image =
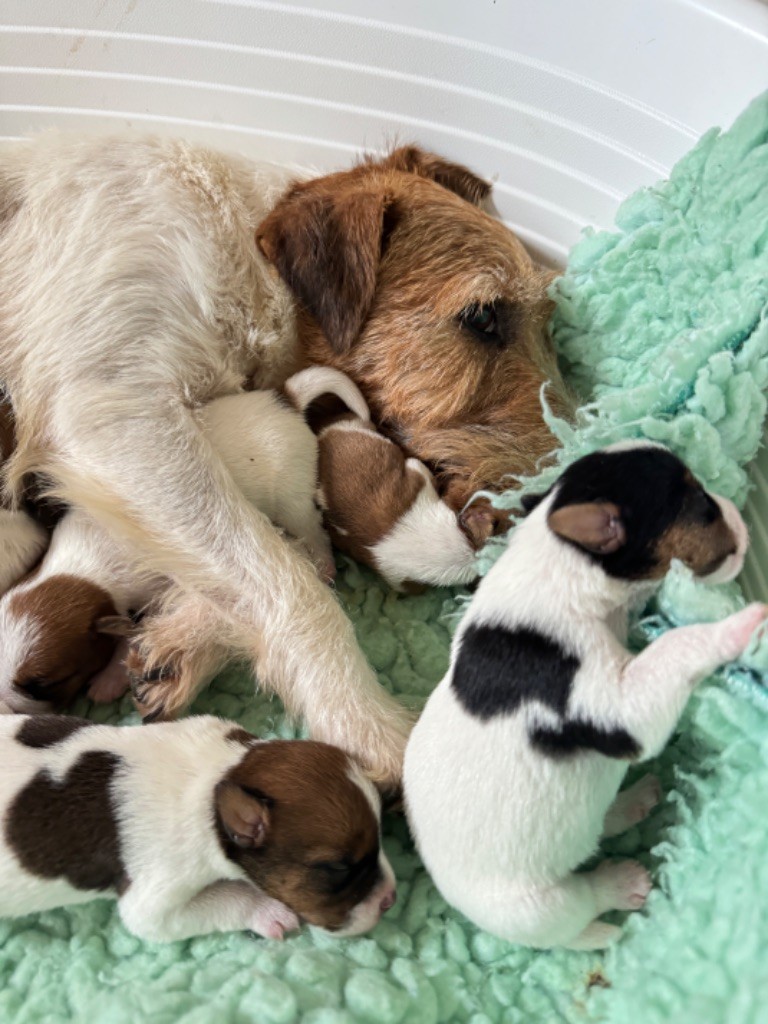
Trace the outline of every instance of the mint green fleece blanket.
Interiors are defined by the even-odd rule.
[[[637,855],[650,865],[656,887],[645,912],[629,916],[623,941],[608,953],[534,952],[506,944],[472,927],[441,900],[415,855],[403,818],[388,818],[384,841],[399,881],[399,902],[369,937],[341,941],[307,930],[281,944],[238,933],[161,946],[142,943],[124,931],[112,902],[102,900],[80,908],[0,922],[0,1023],[5,1024],[135,1024],[144,1020],[156,1024],[474,1024],[764,1024],[768,1019],[768,705],[761,672],[768,663],[761,643],[747,660],[703,685],[692,700],[677,734],[656,767],[667,797],[648,822],[606,845],[610,853]],[[756,100],[728,133],[709,132],[660,187],[639,191],[619,209],[616,231],[589,234],[573,250],[567,271],[552,289],[557,307],[551,330],[570,378],[586,403],[577,427],[553,423],[566,461],[616,438],[642,435],[664,441],[682,455],[707,485],[743,503],[749,485],[745,467],[754,456],[761,436],[768,369],[768,94]],[[346,563],[337,588],[382,683],[414,705],[423,702],[446,668],[451,631],[462,607],[459,594],[434,591],[421,597],[397,596],[356,565]],[[199,698],[195,710],[235,718],[262,736],[293,736],[276,701],[256,696],[245,672],[232,669]],[[737,588],[703,594],[678,572],[634,632],[639,644],[677,622],[720,616],[741,602]],[[74,711],[112,722],[135,721],[128,700],[116,709],[89,709],[84,702]],[[551,471],[524,485],[533,490],[552,479]]]

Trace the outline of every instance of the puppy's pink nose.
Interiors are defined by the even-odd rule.
[[[396,892],[394,888],[385,894],[380,903],[380,909],[382,913],[388,911],[396,903]]]

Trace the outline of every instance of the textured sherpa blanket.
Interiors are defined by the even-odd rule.
[[[399,902],[370,936],[341,942],[307,930],[281,944],[236,933],[162,946],[145,945],[125,932],[110,901],[0,923],[0,1021],[99,1024],[358,1024],[547,1024],[551,1022],[629,1024],[764,1024],[768,1019],[768,708],[759,673],[765,655],[757,648],[749,665],[734,666],[698,690],[673,741],[656,767],[668,796],[649,821],[606,846],[613,854],[637,854],[650,865],[656,886],[645,912],[629,916],[623,941],[608,953],[537,952],[514,947],[478,931],[444,904],[418,861],[401,817],[385,823],[385,844],[399,881]],[[707,134],[664,184],[632,196],[619,211],[616,232],[591,233],[575,247],[566,274],[555,284],[553,334],[572,380],[587,403],[576,429],[555,423],[565,460],[619,437],[643,435],[665,441],[684,457],[708,485],[742,503],[749,485],[745,467],[758,449],[768,376],[768,107],[768,95],[756,101],[729,132]],[[421,704],[446,668],[450,633],[461,607],[458,594],[434,591],[418,598],[395,595],[355,565],[346,564],[337,587],[383,684],[413,704]],[[232,670],[201,696],[194,710],[232,717],[263,736],[293,735],[277,702],[254,694],[245,672]],[[679,573],[635,632],[639,643],[677,621],[721,615],[741,600],[737,590],[703,596]],[[127,700],[119,708],[74,710],[113,722],[134,720]],[[551,471],[525,485],[532,490],[551,479]]]

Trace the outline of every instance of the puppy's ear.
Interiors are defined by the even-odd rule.
[[[548,525],[557,535],[576,544],[585,549],[596,554],[612,554],[626,543],[626,532],[618,506],[607,501],[581,504],[567,505],[551,513],[548,518]]]
[[[270,823],[268,810],[263,801],[253,793],[232,782],[225,781],[217,785],[215,792],[215,802],[218,821],[228,838],[237,846],[244,849],[254,849],[262,846],[268,835]]]
[[[136,625],[129,616],[115,615],[107,615],[97,618],[92,626],[98,634],[122,637],[132,636],[136,629]]]
[[[447,160],[441,157],[423,150],[416,146],[405,146],[394,150],[391,154],[380,162],[380,166],[418,175],[432,180],[475,205],[480,203],[491,193],[491,185],[464,166]]]
[[[346,352],[356,340],[369,313],[375,292],[377,274],[386,230],[392,227],[390,212],[392,197],[381,189],[355,187],[334,189],[315,182],[294,187],[278,204],[257,229],[256,240],[263,255],[273,264],[299,301],[317,322],[333,348],[338,352]]]

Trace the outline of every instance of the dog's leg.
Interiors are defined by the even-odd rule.
[[[119,902],[120,915],[129,931],[141,938],[151,941],[175,941],[216,932],[249,930],[267,938],[282,939],[285,933],[301,926],[298,917],[286,906],[263,893],[247,882],[221,880],[207,887],[188,902],[177,906],[168,907],[157,901],[155,893],[150,900],[138,887],[132,886]]]
[[[43,553],[48,543],[48,533],[24,511],[0,508],[0,596],[12,586],[30,569]]]
[[[658,778],[650,774],[644,776],[630,787],[618,794],[606,815],[602,834],[605,838],[619,835],[646,818],[661,799],[662,792]]]
[[[311,564],[282,539],[269,521],[248,503],[186,409],[130,396],[130,408],[145,406],[145,415],[116,419],[116,411],[128,404],[125,396],[107,391],[98,404],[93,396],[86,411],[79,402],[65,402],[56,434],[67,439],[67,450],[50,467],[63,496],[84,507],[108,528],[130,542],[146,566],[179,581],[185,589],[196,590],[247,634],[251,650],[258,654],[259,679],[279,695],[290,713],[305,720],[313,737],[340,746],[359,758],[376,780],[388,786],[399,781],[405,744],[412,723],[410,714],[380,687],[357,644],[352,626],[331,591],[317,576]]]
[[[721,622],[680,627],[667,632],[626,664],[622,674],[619,711],[621,723],[641,745],[641,758],[645,759],[659,753],[666,744],[696,683],[724,664],[740,656],[747,646],[754,631],[768,615],[768,605],[753,604]]]

